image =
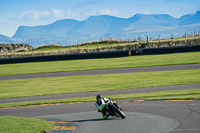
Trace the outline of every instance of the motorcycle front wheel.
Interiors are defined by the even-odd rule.
[[[114,108],[113,108],[116,116],[121,117],[123,119],[127,118],[126,117],[126,115],[124,113],[114,106]]]

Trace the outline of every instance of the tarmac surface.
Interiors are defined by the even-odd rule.
[[[152,87],[144,88],[140,88],[128,89],[116,90],[108,91],[90,92],[75,93],[69,94],[60,94],[54,95],[38,96],[26,97],[14,98],[4,99],[0,99],[0,104],[3,103],[21,102],[30,101],[45,100],[60,99],[69,98],[82,97],[86,97],[95,96],[99,94],[104,95],[116,95],[123,94],[138,93],[153,92],[164,91],[177,90],[192,89],[196,88],[200,88],[200,84],[185,84],[187,85],[183,85],[167,86]]]
[[[100,113],[97,113],[97,111],[91,111],[89,112],[74,113],[66,114],[55,115],[45,116],[41,116],[44,117],[42,118],[67,120],[72,122],[76,124],[78,127],[75,133],[103,133],[101,132],[108,133],[112,133],[110,132],[117,133],[124,133],[122,132],[130,133],[134,133],[132,132],[139,133],[154,133],[167,132],[172,130],[179,126],[179,122],[175,120],[170,118],[157,115],[144,113],[134,112],[126,112],[127,117],[126,119],[114,118],[110,118],[106,120],[102,120]]]
[[[96,133],[100,132],[109,133],[157,133],[200,133],[200,100],[196,100],[192,101],[189,100],[185,101],[149,101],[133,102],[133,99],[128,99],[126,100],[118,100],[119,105],[123,108],[123,112],[127,115],[126,119],[112,118],[111,117],[107,120],[103,120],[101,114],[97,112],[95,107],[94,102],[84,103],[78,103],[66,104],[43,106],[28,107],[18,108],[0,108],[0,116],[7,116],[7,115],[28,117],[45,118],[50,120],[63,121],[67,121],[72,123],[77,127],[73,130],[55,130],[50,132],[52,133],[56,132],[63,133]],[[102,70],[84,71],[79,72],[55,73],[50,73],[38,76],[38,74],[19,75],[11,76],[1,76],[0,79],[3,80],[19,79],[28,78],[38,78],[62,76],[90,75],[99,74],[124,73],[142,72],[151,71],[162,71],[175,70],[196,69],[200,69],[200,64],[193,64],[189,65],[180,65],[170,66],[150,67],[134,68],[120,69]],[[113,91],[101,92],[103,94],[114,94],[123,93],[123,94],[162,90],[177,90],[184,89],[199,88],[200,84],[194,84],[190,85],[185,85],[162,87],[154,87],[146,88],[130,89],[117,91]],[[37,100],[41,98],[53,99],[55,97],[60,96],[57,98],[66,97],[92,96],[96,95],[95,91],[90,93],[73,94],[59,95],[54,95],[43,97],[35,97],[32,99],[29,97],[32,100]],[[9,101],[2,101],[3,99],[0,101],[2,103],[7,103],[17,101],[17,99],[13,99],[13,101],[8,99],[4,99]],[[22,99],[18,98],[22,101],[26,101],[29,99]]]
[[[151,132],[158,133],[166,133],[170,132],[175,133],[200,133],[200,100],[190,101],[160,101],[138,102],[132,102],[132,100],[117,100],[118,104],[123,108],[123,112],[127,115],[127,119],[116,119],[110,118],[107,120],[103,120],[101,114],[97,112],[95,107],[94,102],[56,105],[35,107],[13,108],[0,109],[0,115],[3,116],[8,115],[30,117],[44,118],[62,121],[69,121],[75,124],[77,128],[71,132],[78,133],[94,133],[94,131],[98,133],[101,127],[101,132],[110,133],[118,133],[117,130],[122,131],[128,133],[131,131],[133,133],[147,133]],[[65,133],[65,131],[62,132]]]
[[[72,76],[89,75],[105,74],[109,74],[126,73],[131,73],[142,72],[159,71],[163,71],[178,70],[195,69],[200,69],[200,64],[188,64],[184,65],[177,65],[161,66],[143,67],[128,68],[114,69],[97,70],[81,71],[63,72],[48,73],[32,74],[13,75],[4,76],[0,76],[0,80],[7,80],[22,79],[39,78],[59,77]]]

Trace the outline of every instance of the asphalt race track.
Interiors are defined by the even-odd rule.
[[[76,131],[76,133],[100,133],[104,132],[105,133],[107,132],[112,133],[110,132],[119,133],[124,133],[122,132],[131,133],[135,132],[138,133],[138,132],[145,133],[159,133],[164,131],[168,132],[179,126],[179,122],[173,119],[161,116],[150,114],[134,112],[126,112],[127,118],[122,120],[123,119],[115,118],[110,118],[106,120],[101,119],[101,114],[96,112],[98,111],[92,111],[90,112],[73,113],[67,114],[55,115],[47,116],[43,116],[44,118],[55,119],[70,121],[75,122],[78,127]]]
[[[86,97],[95,96],[99,94],[104,95],[116,95],[123,94],[138,93],[153,92],[162,91],[179,90],[190,89],[199,88],[200,86],[200,84],[187,84],[183,85],[167,86],[152,87],[144,88],[142,88],[127,89],[119,90],[106,91],[92,92],[82,92],[80,93],[64,94],[51,95],[41,96],[23,97],[18,98],[0,99],[0,103],[4,103],[21,102],[30,101],[43,100],[60,99],[69,98],[82,97]]]
[[[57,77],[73,76],[88,75],[106,74],[126,73],[146,72],[155,71],[162,71],[179,70],[194,69],[198,69],[200,68],[200,64],[188,64],[186,65],[177,65],[161,66],[143,67],[128,68],[114,69],[97,70],[81,71],[63,72],[48,73],[34,74],[15,75],[1,76],[0,75],[0,80],[7,80],[22,79],[39,78]]]
[[[95,133],[101,132],[110,133],[120,133],[116,131],[122,131],[126,133],[152,133],[150,132],[159,133],[166,133],[170,132],[175,133],[200,133],[200,100],[190,101],[161,101],[139,102],[132,102],[129,100],[119,100],[118,103],[122,106],[123,110],[128,117],[125,119],[114,119],[110,118],[107,120],[103,120],[101,114],[97,112],[94,103],[80,103],[68,104],[45,106],[36,107],[14,108],[0,109],[0,115],[9,115],[30,117],[47,118],[51,120],[70,121],[74,123],[78,127],[73,133]],[[112,130],[113,126],[116,128]],[[97,131],[100,129],[101,127],[101,131]]]
[[[13,116],[35,117],[40,118],[46,118],[49,120],[65,121],[72,122],[76,126],[76,130],[57,131],[57,132],[76,133],[134,133],[169,133],[167,132],[176,133],[200,133],[200,100],[189,101],[151,101],[145,102],[141,101],[135,102],[131,99],[127,100],[120,100],[116,101],[123,107],[123,112],[127,115],[127,119],[111,118],[107,120],[103,120],[101,114],[97,112],[95,107],[94,102],[84,103],[62,104],[58,105],[40,106],[31,107],[15,108],[0,108],[0,116],[12,115]],[[164,71],[171,70],[196,69],[200,69],[200,64],[192,64],[190,65],[177,65],[180,67],[175,66],[149,67],[144,67],[143,71],[153,71],[160,70]],[[174,88],[180,88],[187,89],[195,87],[196,88],[200,88],[200,84],[188,85],[174,86]],[[161,86],[162,90],[166,90],[171,87],[162,87]],[[93,93],[89,94],[89,93],[84,96],[93,95]],[[137,73],[141,68],[137,68]],[[106,70],[107,75],[110,70]],[[109,73],[114,73],[111,69]],[[125,93],[130,93],[127,89]],[[1,78],[1,80],[6,80],[4,75],[4,79]],[[145,91],[147,90],[143,88],[141,90]],[[80,95],[77,94],[74,98]],[[156,88],[149,88],[153,90]],[[6,103],[5,101],[1,103]],[[29,74],[29,78],[31,78]]]

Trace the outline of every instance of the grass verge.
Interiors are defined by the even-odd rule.
[[[40,120],[39,119],[31,118],[16,117],[12,116],[0,116],[0,133],[41,133],[41,131],[48,131],[52,129],[53,128],[53,124],[49,122]]]
[[[171,65],[186,64],[191,64],[200,63],[200,52],[193,52],[189,53],[178,53],[174,54],[154,55],[133,56],[129,57],[114,58],[102,59],[92,59],[76,60],[60,61],[44,62],[24,63],[14,64],[10,64],[0,65],[0,75],[9,75],[24,74],[37,73],[58,72],[70,71],[91,70],[103,69],[124,68],[136,67],[153,66]]]
[[[185,84],[191,84],[200,83],[200,69],[195,69],[193,70],[187,70],[165,71],[148,72],[134,73],[113,74],[99,75],[79,76],[65,77],[49,78],[27,79],[14,80],[4,81],[0,81],[0,98],[23,97],[29,96],[50,95],[56,94],[75,93],[83,92],[102,91],[115,90],[135,88],[153,87],[160,86],[178,85]]]
[[[200,88],[198,88],[196,89],[179,90],[167,91],[152,92],[144,93],[125,94],[121,95],[106,95],[103,97],[109,97],[113,99],[119,100],[120,99],[129,99],[144,98],[147,100],[166,100],[171,99],[169,100],[176,99],[182,99],[180,100],[187,99],[196,99],[196,100],[200,99]],[[69,103],[86,102],[94,102],[96,99],[95,95],[94,97],[86,97],[72,98],[64,99],[48,100],[34,101],[26,102],[10,103],[0,104],[0,108],[15,107],[22,107],[38,105],[59,104]],[[169,97],[170,96],[172,97]],[[167,99],[164,99],[165,98]]]

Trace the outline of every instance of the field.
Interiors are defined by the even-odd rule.
[[[8,75],[25,74],[36,73],[57,72],[71,71],[90,70],[104,69],[121,68],[139,67],[152,66],[175,65],[182,64],[195,64],[200,63],[200,52],[192,52],[188,53],[178,53],[174,54],[154,55],[150,55],[136,56],[117,58],[99,59],[79,60],[59,61],[46,62],[26,63],[12,64],[0,65],[0,75]]]
[[[179,85],[188,84],[200,83],[200,69],[195,69],[193,70],[186,70],[168,71],[146,72],[134,73],[112,74],[101,75],[79,76],[48,78],[24,79],[16,80],[0,81],[0,99],[15,97],[19,97],[38,96],[46,95],[63,94],[70,93],[89,92],[100,91],[117,90],[126,89],[143,88],[161,86]],[[193,52],[189,53],[168,54],[162,55],[153,55],[137,56],[117,58],[103,59],[78,60],[70,61],[41,62],[37,63],[30,63],[14,64],[0,65],[1,73],[0,75],[8,75],[21,74],[36,73],[68,71],[91,70],[101,69],[122,68],[132,67],[153,66],[169,65],[182,64],[191,64],[200,63],[200,52]],[[5,104],[0,104],[0,107],[5,107],[11,105]],[[28,105],[35,104],[34,102],[25,103]],[[36,103],[43,104],[43,103],[37,101]],[[19,103],[14,105],[18,106],[21,104]],[[127,97],[129,96],[124,95],[124,98]],[[54,100],[50,102],[50,103],[54,103]]]
[[[105,91],[114,90],[133,89],[163,86],[179,85],[200,83],[200,69],[193,69],[189,70],[160,71],[150,72],[129,73],[97,75],[76,76],[49,78],[22,79],[14,80],[0,80],[0,100],[9,98],[50,95],[72,93]],[[152,55],[136,56],[117,58],[101,59],[79,60],[46,62],[30,63],[12,64],[0,65],[0,76],[7,75],[28,74],[35,73],[58,72],[71,71],[107,69],[120,68],[155,66],[189,64],[200,64],[200,52],[192,52],[190,53],[183,53],[159,55]],[[158,100],[200,100],[200,88],[194,88],[192,89],[188,89],[164,91],[149,92],[129,94],[111,95],[106,95],[103,97],[110,97],[117,100],[122,99],[128,99],[128,102],[134,102]],[[48,122],[32,118],[27,118],[8,116],[0,116],[0,133],[21,133],[25,132],[34,133],[44,131],[48,131],[53,128],[53,124]],[[0,108],[26,107],[50,105],[55,104],[77,103],[84,102],[95,102],[95,96],[90,97],[77,97],[73,98],[29,101],[10,103],[4,103],[0,104]]]
[[[79,76],[64,77],[50,78],[27,79],[15,80],[10,80],[0,81],[0,98],[23,97],[31,96],[48,95],[56,94],[71,93],[88,92],[97,91],[118,90],[123,89],[142,88],[146,87],[165,86],[174,85],[189,84],[200,83],[200,69],[195,69],[193,70],[188,70],[168,71],[148,72],[136,73],[114,74],[99,75]]]
[[[48,131],[52,129],[53,128],[53,124],[48,122],[37,119],[30,118],[26,118],[10,116],[1,116],[0,119],[0,133],[41,133],[43,131]]]
[[[141,101],[163,100],[199,100],[200,98],[200,88],[198,88],[196,89],[181,90],[175,91],[161,91],[157,92],[139,93],[130,94],[116,95],[106,95],[103,97],[110,97],[110,98],[119,100],[120,99],[134,99],[141,98],[145,99]],[[0,108],[19,107],[30,107],[40,105],[45,105],[60,104],[73,103],[90,102],[94,102],[96,101],[96,97],[94,96],[92,97],[88,97],[70,98],[65,99],[47,100],[34,101],[28,102],[24,102],[10,103],[0,104]],[[133,100],[132,102],[137,102],[137,100],[135,101]]]

